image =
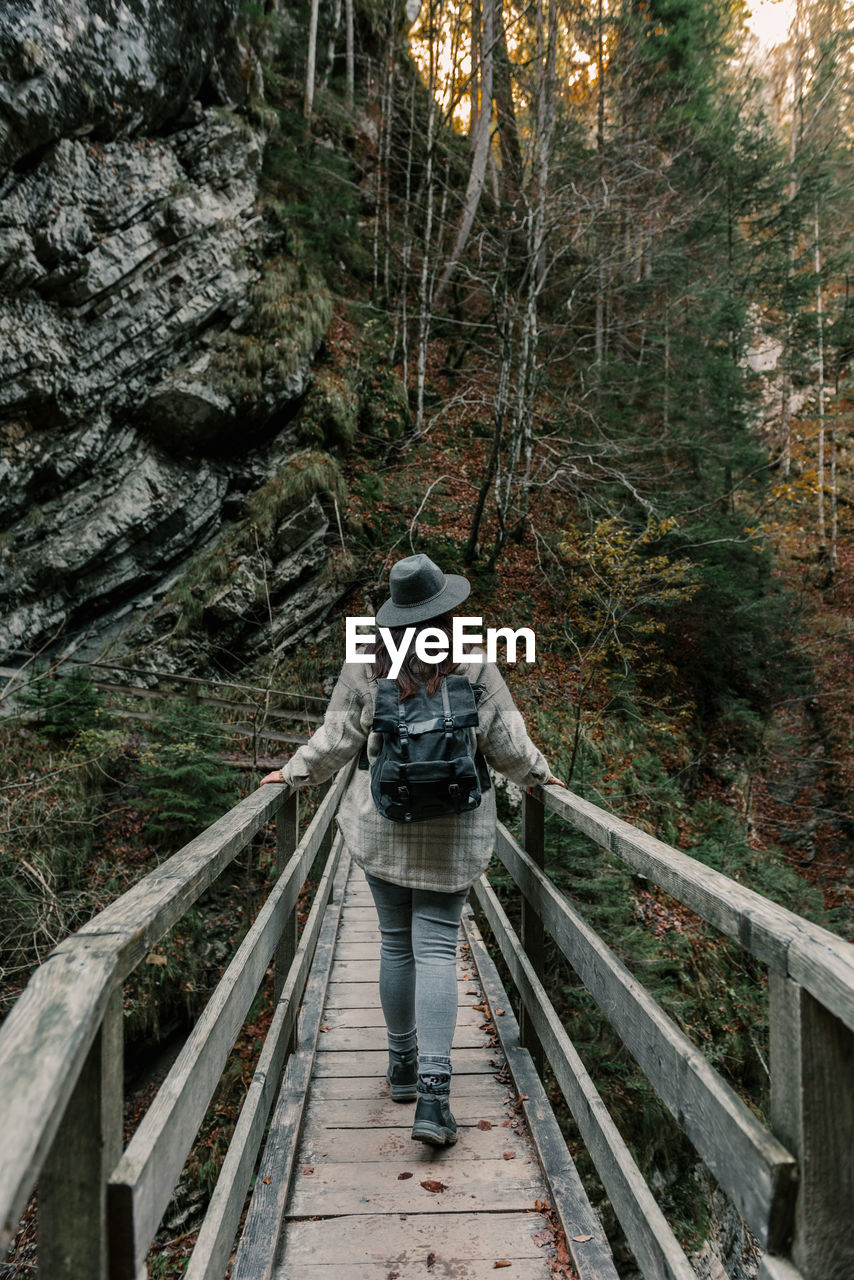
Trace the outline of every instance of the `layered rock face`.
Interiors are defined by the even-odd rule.
[[[294,272],[264,265],[265,226],[257,204],[264,135],[233,108],[251,84],[257,60],[233,27],[238,0],[5,0],[0,17],[0,655],[32,647],[105,614],[156,585],[221,526],[232,499],[260,482],[295,449],[290,419],[306,387],[330,311],[318,289]],[[318,544],[317,510],[306,510],[304,542]],[[263,334],[258,330],[257,313],[273,314],[281,332]],[[302,576],[315,570],[323,557],[318,549]]]

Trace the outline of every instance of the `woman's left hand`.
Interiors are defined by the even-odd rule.
[[[262,778],[259,785],[263,785],[272,783],[283,784],[284,780],[281,769],[277,769]]]

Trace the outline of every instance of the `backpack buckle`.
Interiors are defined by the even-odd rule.
[[[401,738],[407,738],[409,732],[407,724],[404,722],[399,722],[398,727],[398,733]]]
[[[443,721],[444,729],[448,732],[452,731],[455,726],[455,722],[453,716],[446,716]]]
[[[458,783],[454,782],[454,783],[449,784],[448,790],[450,795],[456,800],[460,794],[460,788]]]

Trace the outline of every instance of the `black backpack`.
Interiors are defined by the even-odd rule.
[[[372,729],[383,735],[383,747],[371,767],[371,791],[376,808],[388,819],[405,823],[471,811],[481,803],[482,793],[491,787],[488,770],[480,751],[472,748],[469,729],[479,725],[476,696],[484,692],[483,686],[473,685],[465,675],[446,675],[435,693],[430,695],[424,682],[402,702],[396,681],[379,678]],[[365,748],[360,759],[360,768],[369,767]]]

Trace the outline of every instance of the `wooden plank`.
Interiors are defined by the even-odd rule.
[[[328,1005],[329,1010],[341,1008],[379,1007],[379,996],[378,979],[366,981],[344,981],[330,982]],[[461,979],[458,983],[458,991],[460,998],[464,997],[466,991],[471,984],[469,979]]]
[[[384,1022],[381,1026],[354,1028],[330,1026],[328,1031],[322,1034],[319,1041],[319,1051],[326,1053],[345,1052],[349,1053],[380,1050],[387,1051],[387,1034]],[[453,1037],[452,1046],[454,1050],[484,1048],[489,1046],[488,1035],[476,1025],[458,1024]]]
[[[442,1149],[433,1149],[433,1161],[421,1164],[417,1151],[410,1158],[363,1166],[357,1179],[351,1163],[327,1163],[316,1166],[299,1166],[296,1170],[288,1206],[288,1218],[322,1215],[425,1213],[451,1214],[475,1210],[491,1213],[497,1210],[530,1208],[543,1193],[544,1187],[539,1169],[517,1165],[518,1161],[457,1161],[448,1159]],[[441,1181],[446,1190],[437,1194],[421,1186],[421,1181]],[[413,1173],[417,1169],[424,1177],[400,1180],[401,1173]]]
[[[323,1052],[321,1044],[318,1051],[314,1073],[316,1077],[335,1076],[350,1077],[355,1076],[384,1077],[388,1066],[388,1051]],[[498,1070],[499,1064],[494,1050],[472,1049],[455,1050],[453,1057],[453,1075],[486,1073],[491,1069]]]
[[[290,1056],[271,1121],[270,1128],[231,1274],[232,1280],[269,1280],[272,1273],[308,1090],[317,1037],[321,1021],[332,958],[346,868],[342,869],[316,951],[299,1018],[298,1049]]]
[[[133,1280],[150,1245],[235,1040],[279,940],[287,914],[292,910],[332,816],[331,806],[321,805],[288,864],[288,870],[280,876],[228,967],[131,1140],[109,1183],[110,1242],[117,1258],[114,1280]]]
[[[800,1171],[791,1258],[806,1280],[845,1280],[854,1275],[854,1237],[851,1230],[854,1214],[854,1034],[798,984],[772,974],[770,993],[771,1116],[774,1128],[799,1156]]]
[[[797,1171],[795,1159],[761,1123],[580,915],[558,891],[503,826],[499,828],[496,846],[500,859],[539,914],[561,950],[692,1143],[730,1197],[763,1247],[778,1251],[791,1236]]]
[[[331,1108],[334,1100],[373,1100],[383,1104],[389,1095],[378,1091],[377,1076],[332,1077],[314,1077],[311,1083],[311,1100],[321,1100]],[[486,1104],[496,1107],[507,1094],[507,1085],[496,1078],[494,1071],[488,1073],[454,1074],[452,1085],[455,1099],[466,1098],[481,1100]],[[489,1118],[488,1114],[484,1117],[478,1114],[477,1118]],[[399,1117],[400,1111],[394,1113]]]
[[[106,1184],[110,1171],[121,1154],[123,1109],[123,990],[117,985],[110,997],[101,1027],[90,1049],[51,1148],[38,1179],[38,1237],[40,1274],[55,1280],[78,1280],[84,1276],[97,1280],[107,1280],[107,1251]]]
[[[216,1186],[185,1273],[186,1280],[204,1280],[208,1277],[225,1273],[272,1102],[280,1081],[285,1057],[292,1043],[291,1029],[296,1023],[298,1008],[318,940],[324,930],[329,943],[324,954],[329,951],[337,924],[338,907],[327,908],[343,850],[343,840],[339,834],[328,859],[304,929],[225,1157]],[[346,878],[350,858],[347,854],[341,869],[341,879]]]
[[[556,1079],[571,1110],[630,1245],[646,1280],[696,1280],[695,1275],[619,1132],[521,948],[518,938],[484,876],[475,885],[477,898],[524,1002],[528,1007]]]
[[[557,1213],[565,1234],[568,1249],[580,1280],[617,1280],[617,1273],[610,1246],[599,1218],[590,1202],[553,1112],[531,1054],[521,1043],[521,1033],[497,970],[485,947],[470,906],[465,905],[462,916],[470,948],[516,1090],[522,1100],[521,1104],[542,1170],[550,1189],[549,1199]],[[502,1017],[495,1016],[495,1010],[504,1008]]]
[[[455,1215],[425,1213],[402,1220],[396,1216],[357,1215],[316,1221],[304,1220],[289,1223],[284,1240],[284,1251],[276,1272],[276,1280],[288,1280],[289,1268],[311,1263],[322,1257],[329,1266],[343,1266],[354,1260],[372,1266],[376,1277],[385,1277],[398,1266],[420,1265],[422,1276],[427,1270],[427,1258],[434,1254],[432,1273],[436,1276],[453,1276],[452,1263],[482,1258],[491,1264],[498,1258],[523,1259],[548,1259],[554,1255],[551,1246],[542,1239],[544,1220],[537,1212],[516,1212],[481,1214],[468,1211]]]
[[[378,1003],[376,1006],[359,1009],[325,1009],[324,1024],[330,1031],[335,1030],[386,1027],[385,1018]],[[470,1004],[458,1006],[457,1019],[457,1027],[481,1028],[484,1022],[484,1012]],[[476,998],[468,995],[467,999],[470,1003]]]
[[[528,855],[538,867],[543,868],[545,863],[544,826],[545,810],[540,796],[527,790],[523,797],[522,817],[523,821],[523,844]],[[543,924],[533,904],[523,892],[520,921],[520,941],[537,977],[542,981],[544,970],[545,940]],[[521,1043],[531,1053],[536,1071],[541,1076],[544,1068],[543,1050],[524,1006],[520,1009],[519,1028]]]
[[[359,1166],[394,1160],[409,1162],[414,1169],[423,1164],[435,1165],[435,1158],[430,1148],[424,1144],[413,1142],[411,1136],[413,1104],[396,1104],[398,1113],[396,1126],[373,1127],[367,1124],[360,1130],[350,1127],[339,1128],[328,1124],[325,1109],[316,1108],[320,1118],[313,1120],[310,1108],[305,1131],[301,1139],[297,1160],[298,1164],[348,1163]],[[504,1127],[495,1111],[496,1120],[486,1120],[493,1126],[488,1129],[478,1128],[478,1122],[461,1124],[455,1096],[453,1106],[459,1134],[454,1150],[454,1158],[464,1160],[504,1161],[506,1151],[523,1166],[532,1162],[533,1154],[529,1140],[524,1139],[509,1126]],[[368,1107],[361,1113],[367,1119]],[[432,1177],[429,1172],[421,1176]]]
[[[298,792],[294,791],[288,795],[276,816],[276,872],[278,878],[285,873],[289,862],[299,843],[299,805]],[[278,1000],[290,969],[297,947],[297,910],[296,905],[285,921],[275,955],[274,1000]]]
[[[0,1131],[3,1135],[3,1158],[0,1162],[0,1241],[3,1258],[14,1237],[21,1216],[102,1023],[115,979],[115,957],[111,949],[100,950],[91,942],[54,954],[35,971],[0,1029]]]
[[[373,981],[378,982],[379,978],[380,963],[378,956],[375,961],[369,960],[345,961],[335,960],[331,977],[331,982],[366,982]]]
[[[469,1280],[495,1280],[497,1264],[509,1269],[506,1274],[517,1280],[551,1280],[552,1272],[547,1259],[510,1259],[496,1252],[493,1259],[461,1259],[449,1256],[444,1247],[444,1239],[440,1236],[435,1249],[415,1261],[401,1263],[394,1259],[384,1267],[380,1278],[374,1263],[360,1264],[352,1261],[340,1264],[310,1263],[296,1265],[289,1263],[274,1272],[275,1280],[337,1280],[380,1280],[392,1274],[395,1280],[423,1280],[425,1274],[451,1275]]]
[[[789,1259],[766,1254],[761,1261],[757,1280],[804,1280],[802,1274]]]
[[[854,1030],[854,946],[837,935],[807,921],[748,888],[560,787],[540,788],[546,806],[698,914],[728,936],[734,938],[775,971],[794,978],[849,1028]]]

